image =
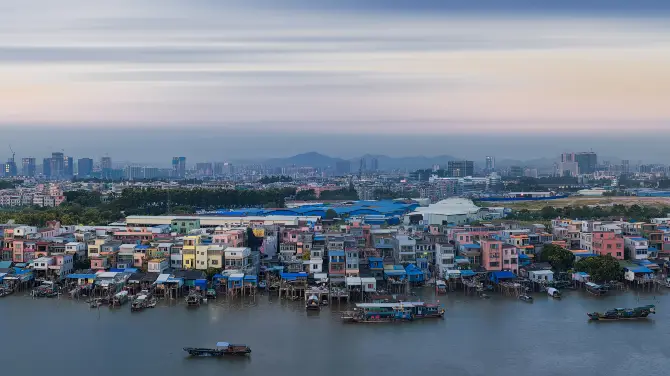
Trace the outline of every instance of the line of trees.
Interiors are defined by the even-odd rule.
[[[525,221],[544,220],[550,220],[559,217],[587,219],[617,219],[621,218],[629,220],[646,221],[652,218],[665,217],[670,209],[664,206],[641,206],[636,204],[631,206],[621,205],[614,205],[609,207],[601,206],[569,206],[561,208],[560,207],[546,206],[539,210],[532,211],[527,209],[513,211],[507,218]]]

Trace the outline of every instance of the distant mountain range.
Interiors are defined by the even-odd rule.
[[[361,158],[365,160],[367,168],[371,168],[371,160],[376,158],[378,162],[378,168],[381,170],[391,170],[395,169],[412,171],[418,169],[428,169],[435,165],[441,165],[444,169],[449,161],[460,160],[465,159],[448,155],[441,155],[432,157],[420,156],[394,157],[383,155],[376,155],[366,154],[360,157],[346,159],[328,156],[317,152],[307,152],[284,158],[274,158],[262,161],[255,161],[255,163],[261,163],[271,167],[286,167],[293,166],[302,167],[335,168],[338,162],[349,161],[351,164],[350,170],[354,172],[358,171]],[[552,158],[538,158],[526,160],[521,160],[502,158],[496,160],[496,169],[500,170],[508,168],[512,166],[531,167],[542,169],[546,169],[551,168],[558,161],[558,157]],[[599,161],[609,161],[612,163],[620,163],[620,159],[612,157],[600,157]],[[475,164],[481,168],[485,166],[485,161],[483,160],[475,160]],[[253,161],[234,161],[237,163],[246,164]]]

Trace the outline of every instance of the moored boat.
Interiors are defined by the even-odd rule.
[[[129,295],[128,291],[121,291],[113,296],[111,301],[110,308],[115,307],[119,307],[129,301]]]
[[[600,296],[605,294],[607,293],[607,289],[602,285],[597,284],[592,282],[588,282],[584,284],[587,291],[588,292],[594,295]]]
[[[630,308],[617,308],[609,310],[603,313],[598,312],[586,313],[591,321],[603,321],[626,320],[643,319],[647,318],[649,314],[655,314],[655,305],[647,305],[645,306],[637,307],[632,309]]]
[[[232,344],[225,342],[218,342],[215,348],[202,348],[186,347],[182,349],[187,352],[188,352],[190,356],[196,356],[200,357],[213,356],[236,355],[248,355],[252,352],[249,346],[241,344]]]
[[[42,284],[35,288],[31,292],[32,297],[49,297],[47,298],[57,297],[59,294],[58,286],[54,282],[48,281],[44,281]]]
[[[190,292],[186,298],[186,302],[188,307],[199,307],[202,301],[202,297],[199,292],[192,291],[194,292]]]
[[[0,297],[4,297],[10,295],[14,292],[14,290],[8,287],[2,286],[0,286]]]
[[[136,311],[134,312],[140,311],[147,307],[147,302],[148,304],[149,296],[146,294],[142,294],[137,295],[133,301],[131,303],[131,311]]]
[[[209,289],[206,291],[206,295],[207,299],[216,299],[217,297],[217,293],[215,289]]]
[[[533,298],[531,296],[523,294],[525,295],[519,295],[519,300],[526,302],[530,302],[531,303],[533,302]]]
[[[417,318],[415,314],[417,307],[424,307],[424,302],[400,302],[396,303],[357,303],[356,308],[352,311],[343,312],[342,317],[343,322],[358,323],[375,323],[390,322],[411,321]]]
[[[103,300],[100,298],[94,298],[88,302],[90,306],[90,308],[96,308],[100,307],[103,303]]]
[[[322,308],[321,307],[319,299],[316,295],[312,295],[307,299],[306,306],[306,310],[313,311],[318,311]]]
[[[556,299],[560,299],[561,298],[561,294],[559,290],[555,288],[551,287],[550,286],[547,290],[547,294],[551,297]]]
[[[442,294],[442,295],[447,293],[447,287],[446,282],[441,280],[437,280],[436,283],[436,290],[438,294]]]

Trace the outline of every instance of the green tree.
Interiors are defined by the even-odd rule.
[[[618,261],[613,257],[609,255],[604,256],[590,257],[582,259],[575,263],[575,269],[578,271],[589,273],[592,281],[599,282],[604,282],[620,280],[622,275],[622,269]]]
[[[540,215],[541,213],[542,218],[547,219],[553,219],[557,217],[558,217],[558,213],[556,209],[554,207],[550,206],[546,206],[541,209]]]
[[[540,255],[540,261],[550,263],[556,271],[565,271],[571,268],[573,265],[575,257],[573,253],[568,250],[556,245],[552,244],[545,244]]]
[[[328,209],[326,212],[326,216],[325,214],[326,219],[330,219],[330,220],[334,219],[338,217],[338,215],[336,211],[332,209]]]

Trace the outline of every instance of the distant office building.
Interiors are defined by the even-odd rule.
[[[474,162],[472,161],[462,160],[464,161],[449,161],[447,168],[447,173],[449,177],[459,177],[474,176]]]
[[[74,174],[74,162],[72,157],[70,157],[64,156],[63,161],[63,176],[67,178],[71,178]]]
[[[622,160],[621,168],[621,172],[625,174],[626,174],[630,173],[630,161],[628,160]]]
[[[50,161],[51,164],[50,169],[51,173],[50,177],[58,179],[64,177],[64,163],[65,157],[63,153],[57,152],[53,152]]]
[[[234,167],[231,163],[227,162],[216,162],[214,165],[214,174],[218,176],[227,175],[232,175],[235,171]]]
[[[52,162],[51,164],[51,158],[44,158],[43,160],[42,171],[42,175],[47,178],[51,178],[52,174],[51,169]]]
[[[144,179],[145,175],[145,172],[143,167],[139,166],[127,166],[124,170],[124,178],[128,180],[139,180]]]
[[[524,171],[523,175],[526,177],[534,178],[538,178],[538,170],[535,168],[525,168]]]
[[[376,157],[372,157],[370,160],[370,171],[377,172],[379,169],[378,159]]]
[[[89,158],[80,158],[77,162],[77,176],[80,177],[90,177],[93,171],[93,159]]]
[[[213,166],[211,162],[202,162],[200,163],[196,163],[196,171],[197,175],[202,176],[212,176],[213,174]]]
[[[351,171],[351,162],[349,161],[339,161],[337,162],[336,163],[336,174],[339,175],[346,175],[350,173]]]
[[[520,177],[524,176],[524,171],[522,167],[520,166],[511,166],[509,172],[509,176],[512,177]]]
[[[579,165],[577,161],[576,162],[576,157],[575,153],[562,153],[560,163],[558,163],[558,168],[557,175],[562,177],[566,176],[570,176],[574,177],[579,175],[580,171],[579,170]]]
[[[35,176],[36,172],[36,159],[32,157],[27,157],[29,158],[23,158],[22,161],[22,175],[27,177],[31,177]]]
[[[489,173],[495,170],[495,157],[491,156],[486,156],[485,161],[485,168],[487,173]]]
[[[100,166],[101,170],[108,169],[112,169],[112,158],[110,157],[102,157],[100,161]]]
[[[178,178],[184,178],[186,174],[186,157],[173,157],[172,162],[173,177]]]
[[[145,167],[144,170],[144,179],[156,179],[160,177],[160,169],[156,167]]]
[[[596,153],[592,152],[582,152],[574,154],[574,160],[578,165],[579,174],[591,174],[596,172],[597,164],[597,157]]]
[[[6,177],[13,177],[17,175],[17,167],[15,162],[13,158],[10,158],[2,167],[2,175]]]
[[[367,171],[367,163],[365,158],[361,158],[360,160],[359,171]]]

